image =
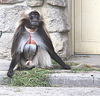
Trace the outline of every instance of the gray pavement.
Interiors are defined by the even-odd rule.
[[[1,86],[0,89],[0,96],[100,96],[100,88],[92,87],[94,88],[79,87],[69,88],[71,87],[67,88],[69,87],[13,87]]]

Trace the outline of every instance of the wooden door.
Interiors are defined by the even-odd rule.
[[[100,54],[100,0],[75,0],[75,54]]]

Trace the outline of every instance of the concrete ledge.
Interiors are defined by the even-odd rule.
[[[7,78],[7,71],[0,71],[0,83],[1,85],[4,84],[4,83]]]
[[[69,73],[70,69],[69,71],[67,70],[56,70],[58,71],[54,71],[54,74],[50,74],[49,77],[50,78],[47,78],[51,85],[54,86],[67,87],[71,86],[69,87],[100,87],[100,72],[94,71],[95,72],[81,73]],[[10,63],[10,61],[6,60],[0,60],[0,84],[3,84],[4,80],[4,78],[7,78],[7,71],[9,67]]]
[[[92,73],[57,73],[50,75],[48,80],[52,86],[66,87],[70,87],[68,86],[73,87],[100,87],[100,73],[98,72],[92,72],[94,73],[90,72]]]
[[[90,73],[57,73],[51,74],[50,73],[49,78],[47,78],[49,83],[50,83],[52,87],[53,86],[56,87],[54,86],[61,87],[100,87],[100,72],[90,72],[92,73],[88,72]],[[0,71],[0,83],[1,85],[4,84],[5,80],[7,80],[7,71]]]

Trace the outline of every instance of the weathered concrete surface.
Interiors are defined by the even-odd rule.
[[[72,62],[80,64],[82,63],[94,66],[95,67],[100,68],[100,55],[73,55],[75,56],[71,56],[67,62]]]
[[[100,96],[100,88],[79,88],[81,87],[77,88],[78,87],[72,88],[58,87],[10,87],[4,86],[6,87],[2,86],[0,88],[0,95],[3,96]]]
[[[8,70],[10,65],[10,61],[6,60],[0,60],[0,85],[4,84],[4,80],[7,80],[4,78],[7,78],[7,70]]]
[[[100,72],[91,72],[87,73],[57,73],[50,75],[49,81],[52,86],[59,86],[62,87],[60,86],[69,87],[97,87],[98,86],[99,88],[100,84]]]
[[[7,71],[0,71],[0,85],[4,84],[6,82],[3,80],[8,80],[6,79],[7,77]]]
[[[6,60],[0,60],[0,74],[2,70],[3,71],[7,71],[10,65],[10,61]]]

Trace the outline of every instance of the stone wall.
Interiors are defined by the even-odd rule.
[[[19,15],[22,11],[27,9],[31,9],[35,10],[40,11],[40,12],[43,17],[45,24],[45,26],[47,30],[50,34],[50,36],[52,40],[55,50],[58,54],[59,55],[63,58],[68,58],[69,56],[69,51],[68,34],[69,30],[70,32],[71,27],[69,17],[68,8],[69,4],[69,0],[0,0],[0,31],[2,31],[2,35],[0,39],[0,58],[6,59],[10,59],[10,50],[11,46],[12,38],[15,28],[15,24],[17,21],[19,17]]]

